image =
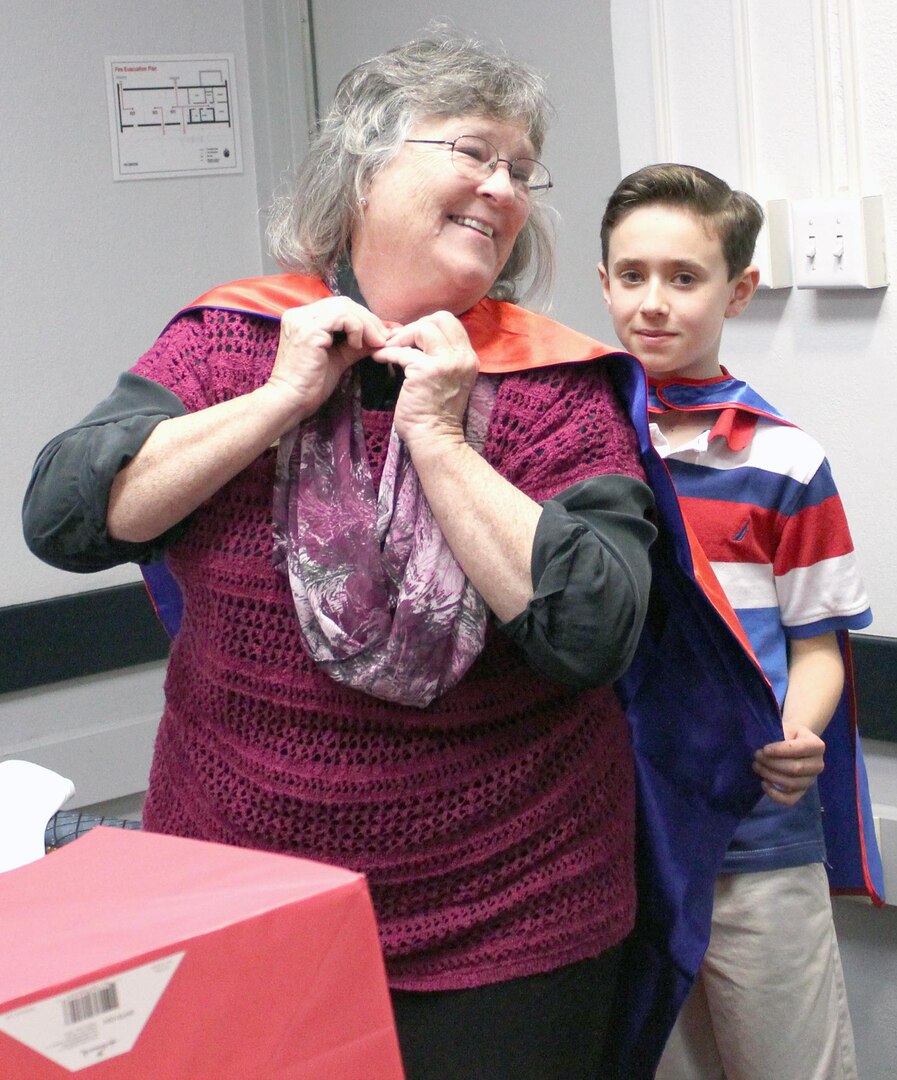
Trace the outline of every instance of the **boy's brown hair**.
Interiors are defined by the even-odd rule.
[[[632,173],[619,183],[610,197],[602,219],[601,234],[602,260],[607,268],[610,235],[619,222],[633,210],[650,204],[663,204],[682,207],[703,221],[720,238],[730,281],[751,263],[758,234],[763,222],[763,212],[758,202],[745,192],[734,190],[725,182],[711,173],[695,166],[671,163],[649,165]]]

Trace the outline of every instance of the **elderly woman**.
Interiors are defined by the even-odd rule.
[[[26,502],[26,532],[33,550],[50,563],[79,571],[164,558],[183,594],[183,619],[173,643],[144,819],[147,829],[301,855],[365,872],[374,899],[408,1078],[595,1077],[620,946],[634,924],[634,766],[626,720],[611,684],[632,658],[648,602],[651,493],[643,478],[634,432],[598,358],[606,348],[511,304],[520,281],[550,277],[550,235],[539,200],[552,183],[541,156],[548,107],[541,79],[522,65],[463,40],[435,35],[366,62],[346,76],[300,173],[295,196],[276,207],[270,225],[271,248],[290,274],[218,289],[178,315],[97,410],[42,451]]]

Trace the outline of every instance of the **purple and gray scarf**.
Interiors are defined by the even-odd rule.
[[[274,561],[289,578],[305,647],[318,666],[333,679],[384,700],[422,708],[459,682],[483,648],[487,619],[486,605],[457,563],[432,513],[407,450],[393,427],[379,492],[375,494],[363,433],[360,380],[356,369],[350,369],[322,409],[280,439],[274,494]],[[470,395],[465,426],[467,443],[481,453],[497,389],[497,377],[480,375]]]

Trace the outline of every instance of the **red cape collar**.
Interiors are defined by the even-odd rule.
[[[506,302],[483,299],[461,317],[480,362],[480,370],[487,373],[507,373],[563,363],[583,362],[601,357],[620,354],[622,350],[609,346],[543,316]],[[279,319],[285,310],[331,296],[333,292],[318,278],[289,274],[243,279],[219,286],[202,295],[181,311],[179,315],[201,308],[215,308]]]
[[[741,451],[751,444],[758,420],[762,416],[788,426],[793,426],[771,405],[745,383],[733,378],[724,367],[720,375],[705,379],[672,378],[664,380],[649,378],[648,405],[649,413],[656,415],[671,409],[682,411],[718,411],[720,415],[710,431],[709,440],[722,436],[731,452]]]

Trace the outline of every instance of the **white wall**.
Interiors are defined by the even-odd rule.
[[[838,133],[824,146],[817,135],[818,71],[814,46],[814,0],[751,0],[743,6],[749,13],[749,38],[755,129],[753,170],[740,152],[733,11],[739,4],[705,0],[652,3],[647,0],[615,0],[612,9],[622,173],[665,158],[700,164],[762,199],[828,196],[820,155],[831,152],[836,184],[844,178],[845,140]],[[876,618],[871,633],[897,636],[897,593],[891,581],[897,557],[897,507],[884,495],[893,488],[888,447],[890,402],[897,388],[897,367],[892,360],[897,322],[897,291],[893,288],[864,291],[769,290],[759,292],[745,315],[727,324],[723,342],[723,363],[751,381],[792,419],[817,436],[826,446],[848,514]],[[897,281],[897,162],[893,100],[897,74],[893,60],[897,35],[892,6],[884,0],[856,2],[860,142],[863,150],[862,189],[851,193],[884,195],[887,221],[887,254],[892,276]],[[659,147],[655,124],[657,77],[651,63],[652,9],[664,13],[670,146]],[[836,12],[836,0],[817,5]]]

